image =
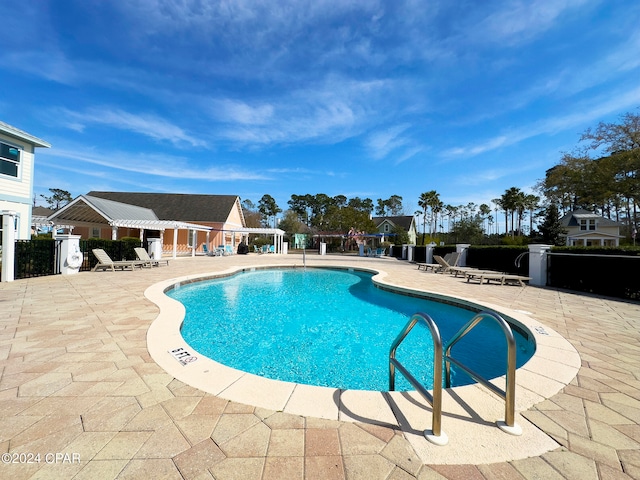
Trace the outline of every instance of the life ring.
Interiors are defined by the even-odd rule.
[[[83,262],[83,256],[81,252],[75,252],[68,255],[67,260],[67,264],[70,268],[75,269],[79,269]]]

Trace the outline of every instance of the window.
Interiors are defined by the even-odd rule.
[[[583,231],[587,231],[587,230],[591,231],[595,231],[596,229],[596,220],[594,219],[581,219],[580,222],[580,230]]]
[[[0,143],[0,174],[15,177],[19,177],[20,155],[20,149],[16,147],[4,143]]]

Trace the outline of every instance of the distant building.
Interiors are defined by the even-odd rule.
[[[583,209],[579,209],[568,213],[561,218],[560,222],[563,228],[567,231],[566,236],[566,246],[619,246],[619,239],[623,237],[619,233],[621,223],[610,220],[594,213]]]
[[[372,219],[376,225],[377,231],[382,234],[392,234],[396,228],[400,227],[409,235],[409,244],[415,245],[416,243],[417,234],[414,216],[392,216],[390,217],[373,217]]]
[[[246,230],[239,197],[232,195],[211,195],[92,191],[75,199],[50,216],[49,220],[57,226],[62,226],[83,238],[119,239],[123,237],[161,238],[166,252],[172,244],[180,253],[199,247],[205,242],[210,248],[220,245],[238,245],[242,237],[241,230]]]
[[[39,147],[50,148],[50,144],[34,136],[3,122],[0,122],[0,212],[5,211],[16,212],[16,239],[27,239],[31,238],[33,191],[34,157],[35,149]],[[0,218],[0,230],[3,222]]]

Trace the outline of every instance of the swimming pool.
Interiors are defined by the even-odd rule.
[[[477,312],[452,305],[394,293],[376,288],[371,279],[372,273],[350,269],[315,269],[264,269],[240,272],[232,276],[193,283],[169,290],[167,294],[185,305],[186,313],[181,332],[187,343],[199,353],[227,366],[277,380],[355,390],[388,390],[388,357],[391,344],[411,315],[419,310],[428,313],[438,324],[444,343]],[[505,371],[504,337],[496,326],[488,322],[475,329],[460,350],[454,350],[456,356],[487,378],[503,375]],[[397,357],[428,388],[432,387],[431,370],[433,363],[432,340],[427,330],[421,327],[408,337],[398,350]],[[515,331],[518,348],[517,365],[523,365],[534,352],[534,343]],[[473,383],[468,377],[453,368],[453,384],[458,385]],[[399,375],[395,389],[413,389]]]

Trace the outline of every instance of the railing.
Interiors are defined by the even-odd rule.
[[[411,318],[391,346],[389,357],[389,379],[390,391],[395,390],[395,369],[397,368],[401,373],[432,407],[432,433],[424,432],[425,437],[431,442],[437,445],[446,445],[448,442],[448,438],[441,429],[442,403],[442,342],[438,328],[429,315],[422,313],[416,313]],[[411,373],[395,358],[396,350],[409,333],[419,321],[429,328],[434,343],[433,384],[433,395],[429,393],[419,381],[415,379]]]
[[[501,430],[514,435],[519,435],[523,432],[515,422],[515,381],[516,359],[516,345],[513,333],[508,323],[500,316],[494,313],[485,311],[477,314],[464,326],[457,333],[447,344],[444,356],[446,389],[451,387],[451,363],[454,364],[477,382],[505,401],[505,422],[496,422]],[[487,380],[477,373],[457,360],[451,357],[451,349],[474,328],[485,319],[493,320],[501,327],[507,342],[507,366],[505,390],[501,389]]]
[[[22,279],[34,277],[60,274],[59,264],[57,258],[60,253],[60,249],[61,241],[53,239],[34,239],[30,240],[16,240],[15,245],[14,270],[15,279]]]

